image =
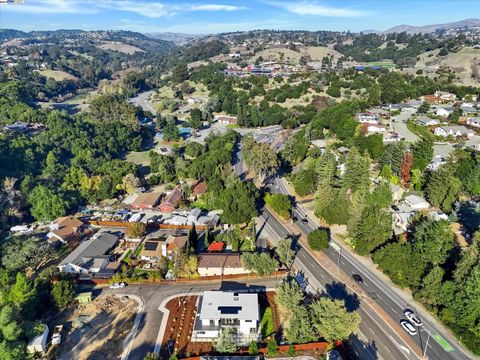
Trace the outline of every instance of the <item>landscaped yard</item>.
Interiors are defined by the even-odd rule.
[[[264,309],[264,310],[261,321],[260,326],[262,338],[265,338],[269,336],[275,332],[275,329],[273,317],[273,312],[271,307],[268,307]]]

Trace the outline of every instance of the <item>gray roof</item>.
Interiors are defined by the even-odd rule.
[[[62,261],[58,266],[62,266],[68,264],[72,264],[84,267],[85,263],[92,262],[94,258],[100,258],[104,256],[116,243],[120,237],[113,233],[107,232],[103,232],[100,236],[91,238],[82,242],[77,248],[64,259]]]
[[[205,291],[201,301],[200,312],[200,319],[222,319],[229,318],[234,319],[259,320],[259,309],[258,294],[254,293],[239,293],[223,291]]]

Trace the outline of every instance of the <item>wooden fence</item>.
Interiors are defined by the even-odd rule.
[[[128,228],[136,223],[123,222],[115,221],[103,221],[89,220],[89,224],[93,226],[114,227],[124,228]],[[189,230],[194,226],[190,225],[178,225],[166,224],[149,223],[145,224],[147,228],[158,229],[164,229],[185,230]],[[196,230],[205,231],[208,229],[208,226],[202,225],[195,225]]]

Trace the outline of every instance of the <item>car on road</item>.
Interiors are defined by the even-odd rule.
[[[405,317],[414,325],[418,327],[423,325],[422,321],[420,319],[414,312],[409,309],[405,309],[404,312]]]
[[[308,219],[306,218],[302,218],[301,222],[302,221],[304,223],[308,223]]]
[[[122,289],[126,287],[126,284],[123,282],[119,282],[121,283],[115,283],[109,286],[110,289]]]
[[[293,222],[297,222],[298,220],[299,219],[295,216],[292,217]]]
[[[363,283],[363,278],[358,274],[352,274],[352,275],[353,281],[354,279],[357,283],[361,284],[359,283]]]
[[[407,320],[403,319],[400,322],[400,324],[404,329],[406,331],[411,335],[413,336],[417,334],[417,330],[413,324]]]

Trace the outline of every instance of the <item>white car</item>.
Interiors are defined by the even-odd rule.
[[[417,334],[417,330],[414,325],[407,320],[403,319],[400,322],[401,326],[411,335],[413,336]]]
[[[414,312],[408,309],[407,308],[404,312],[404,314],[409,321],[414,325],[418,327],[423,325],[422,321],[419,318]]]
[[[121,289],[125,288],[126,284],[123,282],[119,283],[115,283],[109,286],[111,287],[108,288],[113,289]]]

